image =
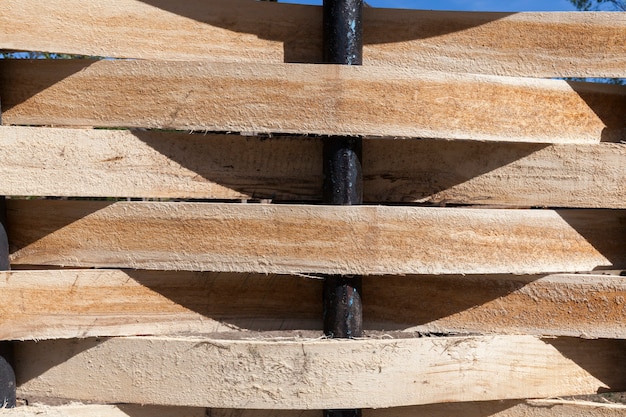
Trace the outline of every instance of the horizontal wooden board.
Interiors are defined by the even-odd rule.
[[[626,416],[626,406],[622,404],[608,404],[579,401],[551,400],[529,400],[525,401],[508,401],[436,404],[386,409],[363,409],[363,416],[368,417],[509,417],[621,417]],[[319,410],[295,413],[291,410],[255,410],[211,409],[211,417],[296,417],[319,417]]]
[[[183,198],[242,199],[264,199],[298,201],[320,201],[322,185],[322,139],[312,137],[243,137],[236,135],[209,135],[168,132],[142,131],[40,128],[2,126],[0,132],[0,195]],[[363,144],[364,198],[366,202],[425,202],[437,204],[475,204],[564,207],[626,208],[626,145],[609,143],[590,145],[557,145],[425,140],[414,141],[366,139]]]
[[[234,408],[267,409],[376,408],[459,401],[476,401],[595,393],[599,390],[618,390],[626,387],[626,370],[622,360],[624,341],[564,339],[541,339],[531,336],[468,336],[443,338],[342,340],[219,340],[200,338],[164,338],[146,337],[25,342],[16,345],[18,396],[44,395],[90,401]]]
[[[148,406],[129,404],[108,405],[71,403],[71,404],[52,406],[41,404],[36,404],[3,410],[1,415],[9,417],[158,417],[207,417],[208,409],[197,407],[186,407]]]
[[[218,0],[177,2],[172,0],[118,0],[113,4],[104,0],[53,0],[42,4],[34,0],[5,0],[0,18],[0,49],[17,49],[118,57],[181,60],[211,59],[238,62],[322,62],[321,7],[258,3],[247,0],[232,0],[227,3]],[[626,35],[626,17],[615,13],[468,13],[370,8],[364,11],[364,65],[394,65],[402,67],[462,72],[545,77],[580,76],[603,77],[626,77],[626,50],[622,41]]]
[[[0,84],[4,124],[133,127],[218,131],[407,137],[550,143],[591,143],[626,140],[626,86],[573,83],[564,81],[440,73],[404,68],[290,64],[244,64],[201,62],[42,60],[36,61],[12,60],[1,63]]]
[[[626,241],[622,238],[626,232],[626,212],[618,210],[506,210],[364,206],[329,206],[187,203],[26,200],[8,200],[7,206],[10,259],[14,264],[171,270],[199,270],[224,272],[372,274],[433,274],[532,273],[588,271],[599,267],[626,268]]]
[[[19,271],[5,272],[0,275],[0,340],[36,340],[78,337],[141,335],[171,335],[208,334],[218,332],[273,330],[278,331],[300,329],[321,331],[321,281],[289,276],[146,271],[90,270],[57,270],[53,271]]]
[[[57,270],[53,271],[15,271],[0,273],[0,340],[35,340],[105,336],[210,334],[218,332],[295,331],[322,331],[322,308],[321,303],[322,281],[303,277],[248,274],[102,270]],[[362,294],[364,301],[364,327],[368,334],[389,331],[432,333],[503,333],[626,339],[626,285],[622,276],[562,274],[544,277],[498,276],[446,276],[364,277]]]
[[[436,276],[365,278],[363,291],[364,303],[364,317],[366,328],[380,330],[384,329],[433,333],[475,332],[480,333],[508,333],[565,336],[577,336],[589,338],[626,338],[624,301],[626,297],[623,277],[617,276],[581,274],[559,274],[542,277],[529,276]]]
[[[505,401],[466,403],[438,404],[386,409],[366,409],[361,412],[366,417],[455,417],[459,416],[472,417],[576,417],[580,416],[597,417],[622,417],[626,415],[626,406],[622,404],[607,404],[577,401],[551,400],[531,400],[523,402],[511,400]],[[93,405],[73,404],[58,406],[36,405],[8,410],[3,410],[3,414],[12,417],[151,417],[155,416],[166,417],[223,417],[319,417],[320,410],[253,410],[231,409],[210,409],[186,407],[171,407],[127,404],[117,405]]]

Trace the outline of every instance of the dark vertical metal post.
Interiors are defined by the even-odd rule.
[[[8,343],[0,343],[0,408],[14,408],[16,404],[16,382],[14,370],[11,365],[12,359],[12,344]],[[9,256],[9,249],[8,238],[6,230],[6,202],[4,196],[0,196],[0,270],[5,271],[10,269]],[[0,102],[0,126],[2,123],[2,111]]]
[[[356,137],[329,137],[324,139],[323,162],[324,181],[323,188],[323,203],[335,205],[362,205],[362,172],[361,168],[362,150],[362,140]],[[324,62],[329,64],[362,65],[362,18],[363,0],[324,0],[323,5]],[[328,337],[343,338],[362,337],[361,276],[326,276],[324,283],[323,295],[324,311],[324,332]],[[324,417],[361,417],[361,409],[344,409],[342,410],[324,410]]]

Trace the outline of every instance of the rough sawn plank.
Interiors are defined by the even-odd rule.
[[[544,340],[530,336],[467,336],[469,337],[367,340],[302,340],[288,341],[242,340],[237,341],[190,338],[179,339],[147,337],[36,342],[23,342],[17,346],[18,394],[23,397],[42,395],[111,403],[135,403],[229,408],[272,409],[376,408],[445,402],[494,400],[594,393],[601,389],[619,389],[624,387],[623,343],[603,340],[550,339]]]
[[[1,126],[0,132],[0,194],[58,196],[242,199],[264,199],[296,201],[320,201],[322,185],[322,139],[314,137],[265,137],[145,131],[44,128]],[[626,145],[614,143],[584,145],[557,145],[463,141],[366,139],[363,143],[364,198],[366,202],[427,202],[437,204],[475,204],[560,207],[626,208]]]
[[[626,212],[618,210],[509,210],[369,206],[315,206],[293,205],[130,202],[27,200],[7,200],[7,211],[12,264],[226,272],[295,273],[332,273],[372,275],[533,273],[589,271],[599,267],[626,268],[625,252]]]
[[[3,62],[0,80],[4,124],[129,127],[214,131],[430,138],[545,143],[597,143],[601,141],[617,142],[626,139],[626,86],[574,83],[561,80],[547,80],[431,72],[406,68],[289,64],[250,64],[199,62],[188,62],[45,60],[35,61],[14,60]]]
[[[50,0],[43,3],[33,0],[5,0],[0,18],[0,49],[58,52],[100,56],[174,60],[213,60],[268,63],[293,62],[322,62],[321,7],[265,3],[245,0],[218,0],[156,1],[118,0],[114,3],[104,0]],[[364,10],[364,43],[365,65],[389,65],[410,68],[459,72],[542,77],[624,77],[626,73],[624,38],[626,34],[626,18],[620,13],[497,13],[455,12],[369,8]]]
[[[218,332],[299,331],[321,331],[322,314],[319,296],[322,290],[322,281],[298,276],[168,271],[100,270],[25,270],[0,273],[0,340],[36,340],[108,336],[209,334]],[[398,331],[432,333],[475,333],[524,334],[626,339],[626,284],[622,277],[608,275],[561,274],[548,276],[446,276],[364,277],[363,297],[369,301],[364,305],[365,331]]]

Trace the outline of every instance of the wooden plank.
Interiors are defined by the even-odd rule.
[[[551,400],[528,400],[523,402],[519,401],[508,401],[436,404],[386,409],[364,409],[362,414],[366,417],[456,417],[460,416],[469,417],[576,417],[580,416],[599,417],[622,417],[626,415],[626,407],[622,404],[607,404],[579,401]],[[293,416],[304,417],[316,417],[320,411],[299,412],[280,410],[211,409],[211,417],[289,417]]]
[[[243,137],[236,135],[207,135],[170,132],[16,127],[1,126],[0,131],[0,190],[6,195],[122,197],[195,198],[231,199],[263,198],[289,200],[320,200],[322,185],[322,139],[312,138],[271,138]]]
[[[3,102],[3,123],[7,124],[158,128],[214,131],[294,133],[434,138],[549,143],[592,143],[626,140],[626,86],[569,83],[561,80],[546,80],[439,73],[403,68],[284,64],[243,64],[200,62],[102,61],[46,60],[33,61],[13,60],[4,62],[0,78],[0,92]]]
[[[366,417],[450,417],[454,416],[479,417],[570,417],[577,416],[600,417],[622,417],[626,415],[626,406],[619,404],[609,404],[578,401],[552,400],[529,400],[524,402],[508,400],[510,401],[441,404],[385,409],[365,409],[362,414]],[[74,404],[57,406],[36,405],[8,410],[3,410],[3,414],[12,417],[151,417],[157,415],[161,417],[205,417],[208,413],[212,417],[319,417],[319,410],[254,410],[232,409],[210,409],[185,407],[143,406],[130,404],[116,405],[94,405]]]
[[[9,200],[7,204],[10,256],[13,264],[172,270],[198,270],[225,272],[298,273],[387,274],[449,274],[532,273],[589,271],[599,267],[626,268],[625,212],[608,210],[506,210],[365,206],[361,207],[333,206],[184,203],[27,200]]]
[[[2,126],[0,133],[0,194],[11,195],[241,199],[249,198],[297,201],[320,201],[322,186],[322,140],[314,137],[242,137],[234,135],[206,135],[169,132],[16,127]],[[557,145],[425,140],[414,141],[369,139],[363,145],[364,198],[368,202],[425,202],[437,204],[476,204],[563,207],[626,208],[626,145],[607,143],[592,145]]]
[[[107,405],[71,403],[66,405],[52,406],[37,404],[2,410],[2,414],[11,417],[122,417],[207,417],[207,411],[205,408],[183,407],[149,406],[130,404]]]
[[[44,395],[90,401],[233,408],[268,409],[379,408],[444,402],[492,400],[595,393],[601,389],[617,390],[625,387],[626,371],[623,361],[623,341],[568,339],[541,339],[531,336],[467,336],[444,338],[340,340],[218,340],[202,338],[167,338],[145,337],[22,342],[16,346],[18,396]]]
[[[559,274],[542,277],[534,276],[444,276],[365,278],[363,296],[368,301],[364,306],[364,314],[368,329],[414,331],[425,333],[449,333],[460,332],[529,334],[594,338],[626,338],[623,277],[617,276],[578,274]]]
[[[322,327],[320,302],[322,281],[291,276],[145,271],[94,270],[57,270],[53,271],[15,271],[0,273],[0,340],[36,340],[106,336],[207,334],[219,332],[296,331],[319,331]],[[544,277],[496,276],[451,276],[365,277],[363,286],[365,329],[370,332],[395,331],[430,333],[498,333],[626,339],[626,286],[623,277],[602,275],[561,274]]]
[[[57,270],[53,271],[19,271],[5,272],[0,275],[0,340],[35,340],[105,336],[210,334],[218,332],[253,331],[320,330],[322,314],[319,298],[322,281],[288,276],[147,271],[91,270]]]
[[[624,144],[603,143],[598,145],[553,145],[457,141],[453,142],[433,141],[391,141],[372,140],[364,142],[364,192],[366,200],[372,202],[424,202],[438,204],[473,204],[554,207],[574,207],[617,208],[624,207],[626,202],[626,186],[622,178],[626,178],[625,149]]]
[[[0,49],[14,49],[59,52],[116,57],[180,60],[214,59],[236,62],[321,62],[321,7],[258,3],[248,0],[210,1],[119,0],[112,4],[104,0],[52,0],[43,5],[34,0],[5,0],[0,18]],[[365,40],[365,65],[393,65],[409,68],[462,72],[544,77],[582,76],[599,77],[624,77],[626,73],[625,48],[622,41],[626,35],[626,17],[614,13],[481,13],[398,10],[372,8],[364,11]],[[34,8],[41,12],[33,16]]]

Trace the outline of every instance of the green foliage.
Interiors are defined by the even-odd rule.
[[[597,11],[601,10],[614,11],[626,11],[626,0],[569,0],[577,9],[584,11]]]

